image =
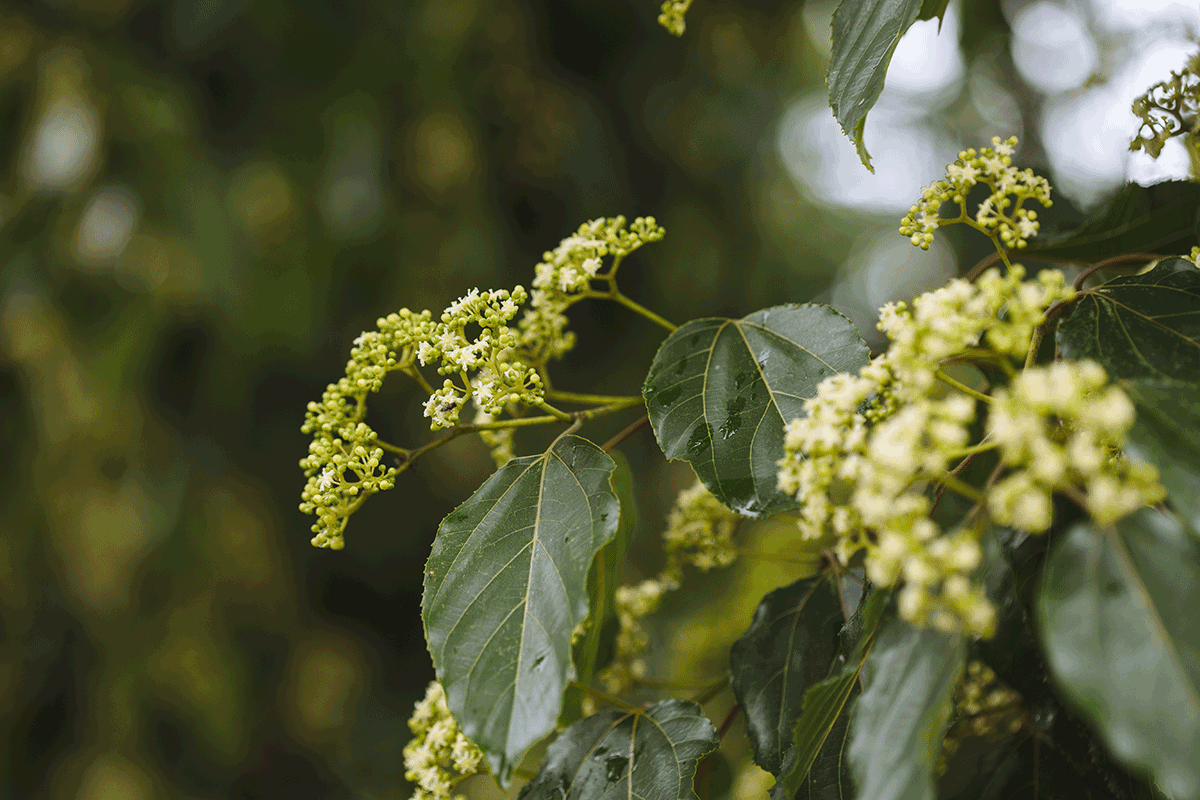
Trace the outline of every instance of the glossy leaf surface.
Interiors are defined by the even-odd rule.
[[[563,691],[571,675],[571,631],[588,613],[587,576],[593,557],[616,533],[619,517],[618,501],[609,482],[615,462],[595,445],[577,436],[562,436],[544,454],[513,459],[491,476],[472,496],[442,521],[426,570],[423,615],[430,652],[450,708],[463,732],[485,752],[494,773],[505,785],[525,749],[553,730],[561,708]]]
[[[861,160],[868,169],[872,169],[863,137],[866,116],[877,100],[883,88],[887,69],[899,39],[916,19],[923,6],[922,0],[841,0],[833,16],[831,60],[828,73],[829,101],[835,117],[848,137],[854,142]],[[936,4],[930,3],[930,12],[934,11]]]
[[[1091,359],[1099,362],[1113,378],[1168,378],[1194,382],[1200,380],[1200,271],[1187,260],[1175,258],[1162,261],[1147,274],[1119,278],[1079,294],[1068,317],[1058,326],[1057,341],[1061,354],[1070,360]]]
[[[644,710],[602,712],[577,722],[551,745],[536,777],[520,791],[519,800],[616,800],[620,798],[643,798],[647,800],[695,800],[693,781],[699,759],[716,749],[719,742],[715,728],[695,702],[667,699]]]
[[[740,320],[717,318],[692,320],[673,332],[658,350],[643,390],[656,438],[668,458],[687,460],[707,487],[725,505],[745,516],[769,515],[795,506],[794,499],[776,489],[777,462],[783,455],[784,423],[804,414],[803,401],[814,395],[821,380],[839,372],[856,370],[868,361],[868,350],[851,322],[828,306],[788,304],[758,311]]]
[[[1137,252],[1166,254],[1186,252],[1197,243],[1200,208],[1200,186],[1186,181],[1170,181],[1146,187],[1131,183],[1127,185],[1076,229],[1057,233],[1045,232],[1028,244],[1027,253],[1088,262],[1095,262],[1114,255]]]
[[[1085,523],[1072,527],[1050,552],[1039,595],[1038,610],[1048,666],[1066,695],[1095,726],[1115,757],[1137,771],[1148,770],[1163,791],[1179,800],[1200,797],[1200,548],[1175,518],[1147,508],[1118,523],[1114,529],[1098,530]]]
[[[1155,465],[1171,502],[1190,524],[1193,531],[1200,532],[1200,384],[1177,381],[1138,380],[1127,382],[1124,387],[1137,407],[1137,419],[1129,434],[1126,448],[1129,452]]]
[[[864,690],[857,700],[852,717],[848,755],[859,797],[868,800],[932,800],[937,796],[933,772],[951,707],[951,699],[965,662],[965,646],[961,636],[916,628],[896,618],[880,633],[863,668]]]
[[[738,702],[746,716],[747,729],[756,764],[773,774],[778,774],[785,752],[791,743],[793,728],[804,704],[806,690],[826,677],[839,648],[839,634],[845,619],[838,590],[830,578],[820,576],[801,580],[767,594],[757,607],[751,625],[731,647],[730,668],[732,686]]]

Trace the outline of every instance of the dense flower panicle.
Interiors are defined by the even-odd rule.
[[[453,303],[444,311],[429,340],[421,343],[417,354],[422,365],[436,363],[439,375],[460,377],[460,383],[447,376],[440,388],[434,391],[426,402],[424,414],[431,420],[431,430],[456,426],[465,401],[472,398],[484,413],[496,414],[512,401],[535,406],[544,402],[544,388],[540,373],[517,354],[518,335],[508,324],[528,297],[523,287],[517,286],[511,293],[506,290],[479,291],[475,289]],[[478,334],[468,340],[468,331],[478,329]]]
[[[1120,388],[1111,384],[1102,366],[1087,360],[1026,369],[1007,389],[997,390],[987,424],[990,438],[1000,444],[1002,462],[1013,470],[988,495],[988,509],[996,521],[1031,533],[1047,530],[1052,520],[1051,494],[1056,490],[1084,488],[1083,504],[1097,524],[1107,525],[1145,505],[1159,501],[1164,497],[1155,468],[1147,463],[1118,455],[1136,415],[1133,404]]]
[[[431,682],[423,699],[416,704],[408,725],[415,737],[404,747],[405,778],[418,786],[411,800],[462,800],[463,795],[452,795],[453,788],[461,778],[484,771],[483,753],[460,732],[446,704],[444,690],[438,682]]]
[[[992,191],[978,206],[974,215],[974,224],[988,234],[997,237],[1005,248],[1022,248],[1037,234],[1040,225],[1036,211],[1023,207],[1026,200],[1035,200],[1045,207],[1051,207],[1050,186],[1045,178],[1035,175],[1030,169],[1020,170],[1012,166],[1012,155],[1018,138],[1012,137],[1002,141],[999,137],[993,137],[991,147],[961,151],[956,162],[947,167],[945,179],[936,181],[924,189],[921,198],[902,220],[899,231],[916,246],[927,250],[932,243],[934,233],[939,226],[967,220],[966,199],[974,185],[983,185]],[[939,209],[947,201],[957,205],[961,215],[949,218],[940,218]]]
[[[904,585],[897,596],[901,615],[909,621],[990,636],[996,614],[974,576],[981,559],[980,526],[970,525],[947,533],[931,520],[931,486],[957,480],[947,471],[971,450],[971,429],[987,402],[940,372],[943,362],[968,356],[1019,363],[1026,358],[1034,329],[1043,322],[1048,309],[1075,296],[1059,271],[1045,271],[1027,282],[1019,265],[1005,275],[990,269],[974,284],[959,279],[908,304],[889,304],[881,310],[880,325],[892,346],[854,375],[834,375],[819,384],[816,396],[804,403],[807,416],[787,423],[777,485],[799,500],[799,530],[805,539],[827,540],[844,562],[863,551],[868,578],[882,586]],[[1083,487],[1087,509],[1103,525],[1161,496],[1153,471],[1141,462],[1112,458],[1132,421],[1132,404],[1096,364],[1080,363],[1025,370],[1008,389],[995,391],[983,447],[998,450],[1008,474],[985,495],[993,520],[1028,530],[1044,530],[1049,524],[1051,491]]]
[[[624,216],[587,222],[537,264],[532,295],[520,286],[510,290],[472,290],[449,305],[435,321],[430,311],[415,312],[405,309],[377,320],[377,330],[365,332],[355,339],[345,377],[327,387],[320,402],[309,403],[302,431],[313,436],[308,455],[299,462],[307,478],[299,509],[318,517],[312,528],[314,546],[342,549],[347,519],[371,493],[390,489],[405,463],[384,464],[384,450],[374,430],[365,423],[367,395],[380,389],[388,372],[403,371],[428,388],[418,368],[433,367],[444,380],[423,403],[432,430],[457,427],[468,401],[477,409],[476,422],[493,422],[516,404],[546,408],[543,369],[549,359],[559,357],[572,348],[575,336],[566,330],[566,308],[589,295],[592,279],[601,278],[615,292],[615,273],[622,258],[643,244],[661,239],[665,231],[650,217],[636,219],[627,229]],[[512,430],[480,431],[499,466],[513,456]],[[600,274],[604,257],[612,257],[608,273]],[[509,327],[525,303],[525,312],[517,326]]]
[[[301,496],[300,511],[317,515],[317,522],[312,526],[314,546],[340,549],[344,544],[342,536],[347,517],[366,495],[391,488],[398,469],[383,464],[384,451],[375,446],[376,434],[364,421],[367,394],[380,390],[386,373],[412,367],[420,347],[432,334],[434,327],[429,311],[415,312],[404,309],[377,321],[378,330],[363,333],[355,340],[344,378],[327,387],[320,402],[309,402],[302,432],[313,436],[308,455],[299,462],[308,480]]]
[[[519,324],[519,342],[521,350],[537,363],[559,358],[572,349],[575,343],[575,335],[567,329],[566,308],[584,296],[596,278],[611,276],[623,258],[644,244],[661,239],[665,232],[652,217],[638,218],[626,229],[626,218],[619,216],[614,218],[600,218],[581,225],[577,231],[563,240],[555,249],[543,255],[543,261],[536,266],[530,304]],[[607,273],[600,273],[604,257],[612,257],[613,264]]]

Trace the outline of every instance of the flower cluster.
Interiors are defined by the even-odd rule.
[[[1026,200],[1035,199],[1045,207],[1052,206],[1049,182],[1027,169],[1022,171],[1012,166],[1012,155],[1018,138],[1012,137],[1002,141],[999,137],[993,137],[991,147],[961,151],[956,161],[947,167],[945,179],[936,181],[923,190],[921,199],[902,220],[899,231],[915,245],[927,250],[932,243],[934,231],[940,226],[958,222],[971,222],[977,228],[1000,242],[1006,248],[1022,248],[1040,230],[1036,211],[1023,207]],[[991,192],[978,206],[972,221],[966,212],[966,199],[972,188],[978,184],[986,186]],[[939,217],[939,209],[947,201],[959,206],[959,216],[948,218]]]
[[[682,36],[686,28],[685,15],[693,0],[666,0],[662,4],[658,22],[674,36]]]
[[[652,217],[638,218],[626,230],[626,218],[619,216],[614,218],[600,218],[584,224],[573,234],[564,239],[553,251],[544,253],[542,262],[536,266],[530,305],[519,323],[519,341],[521,350],[535,363],[542,364],[562,356],[574,347],[575,335],[567,330],[566,309],[575,302],[588,296],[593,280],[599,277],[612,281],[621,259],[644,244],[661,239],[665,233]],[[608,272],[600,275],[604,256],[612,256],[613,262]]]
[[[995,521],[1029,532],[1046,531],[1052,522],[1052,491],[1085,488],[1082,504],[1097,523],[1104,526],[1147,504],[1161,500],[1164,493],[1153,465],[1119,455],[1136,412],[1125,392],[1110,383],[1104,369],[1093,361],[1059,362],[1026,370],[1006,389],[996,390],[987,425],[990,439],[1000,444],[1001,460],[1012,471],[988,493],[988,508]]]
[[[461,383],[447,377],[440,388],[432,392],[425,405],[425,416],[431,419],[431,430],[456,426],[463,405],[472,397],[483,413],[496,414],[510,402],[519,402],[534,406],[544,404],[544,386],[539,372],[517,356],[518,333],[506,325],[517,315],[518,307],[529,298],[523,287],[517,286],[511,293],[506,290],[481,291],[474,289],[453,303],[444,311],[429,340],[421,342],[417,355],[422,366],[439,361],[437,372],[444,376],[459,376]],[[468,329],[479,331],[473,338],[468,338]]]
[[[450,800],[454,785],[464,777],[484,771],[483,755],[479,748],[461,733],[446,704],[443,686],[433,681],[428,687],[425,697],[415,705],[414,712],[408,723],[414,737],[404,748],[405,778],[418,786],[411,800]],[[462,795],[457,795],[454,800],[461,800]]]
[[[947,762],[959,749],[963,741],[970,738],[984,737],[1000,739],[1016,734],[1025,726],[1028,716],[1021,695],[1001,682],[993,670],[978,660],[972,660],[956,689],[954,719],[943,739],[942,750],[936,765],[937,774],[944,774],[948,766]]]
[[[616,609],[618,624],[613,662],[600,674],[609,692],[618,693],[628,687],[632,679],[640,676],[645,666],[640,659],[650,640],[641,621],[657,609],[666,593],[680,587],[685,563],[704,571],[730,565],[738,556],[731,537],[742,517],[724,506],[698,479],[693,485],[680,492],[670,513],[662,536],[666,555],[666,565],[659,575],[636,584],[618,587],[616,594]]]
[[[1196,53],[1181,72],[1172,72],[1170,78],[1153,86],[1143,95],[1135,99],[1132,105],[1132,111],[1141,121],[1137,134],[1129,146],[1132,151],[1143,150],[1154,158],[1158,158],[1166,141],[1175,136],[1189,133],[1194,137],[1200,136],[1200,53]]]
[[[667,557],[667,563],[660,580],[677,586],[681,582],[683,564],[690,564],[705,572],[715,567],[724,567],[733,563],[737,555],[732,536],[742,517],[729,509],[714,496],[698,479],[693,485],[680,493],[668,517],[667,526],[662,536]]]
[[[342,534],[348,517],[369,494],[391,488],[398,468],[382,464],[383,450],[376,446],[376,433],[364,422],[367,394],[379,390],[387,373],[411,368],[421,345],[433,334],[434,326],[429,311],[415,312],[405,309],[377,321],[378,330],[364,333],[355,340],[344,378],[327,387],[319,402],[309,402],[302,432],[313,436],[308,455],[299,462],[308,480],[301,496],[300,511],[317,515],[312,544],[339,550],[343,545]]]
[[[806,539],[829,539],[844,562],[863,550],[868,577],[879,586],[905,584],[898,597],[901,615],[910,621],[990,636],[995,613],[973,575],[980,563],[979,529],[969,526],[947,533],[928,517],[933,509],[928,486],[958,484],[948,467],[971,452],[968,446],[981,395],[940,371],[944,362],[971,354],[1010,363],[1025,358],[1033,332],[1051,305],[1074,296],[1059,272],[1047,270],[1028,282],[1019,266],[1004,276],[991,269],[974,284],[960,280],[917,298],[912,305],[890,304],[881,310],[880,326],[893,345],[855,375],[841,374],[826,379],[805,406],[808,416],[788,423],[779,475],[779,488],[795,495],[800,503],[800,531]]]

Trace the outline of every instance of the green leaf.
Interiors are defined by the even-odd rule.
[[[783,456],[784,423],[804,415],[803,401],[815,395],[818,383],[829,375],[858,369],[868,361],[869,351],[850,321],[827,306],[790,304],[761,310],[739,320],[716,318],[692,320],[673,332],[661,346],[649,371],[643,391],[657,440],[668,458],[688,460],[704,484],[721,502],[740,514],[751,517],[768,515],[795,507],[794,499],[776,489],[777,463]]]
[[[731,683],[736,699],[746,716],[747,729],[756,764],[773,774],[778,774],[785,752],[791,743],[793,729],[805,700],[806,689],[826,677],[839,648],[839,634],[845,619],[837,587],[826,575],[797,581],[767,594],[757,606],[750,626],[732,646],[730,658]]]
[[[693,782],[698,761],[718,746],[717,732],[698,705],[690,701],[666,700],[644,709],[598,713],[576,723],[551,745],[536,777],[521,790],[517,800],[598,800],[602,798],[644,798],[648,800],[696,800]]]
[[[1115,255],[1137,252],[1168,254],[1186,252],[1197,243],[1197,226],[1200,221],[1200,186],[1187,181],[1172,181],[1145,187],[1132,183],[1128,184],[1095,212],[1077,229],[1056,233],[1043,233],[1025,249],[1026,253],[1084,262],[1096,262]]]
[[[954,689],[962,671],[965,658],[965,646],[961,636],[945,634],[932,629],[918,629],[897,618],[880,633],[863,668],[865,689],[858,699],[852,716],[848,756],[861,799],[930,800],[936,797],[933,771],[949,716]]]
[[[445,688],[448,705],[463,732],[486,753],[494,775],[506,786],[524,750],[551,731],[560,713],[563,691],[572,673],[570,633],[588,613],[587,576],[594,554],[615,536],[620,509],[609,482],[616,463],[595,445],[577,436],[561,436],[545,454],[513,459],[491,476],[472,496],[442,521],[426,569],[423,615],[429,647],[438,678]]]
[[[1113,378],[1167,378],[1193,382],[1200,381],[1200,270],[1184,258],[1165,259],[1148,273],[1115,279],[1101,286],[1080,293],[1067,317],[1057,329],[1057,344],[1063,357],[1073,360],[1089,358],[1099,362]]]
[[[917,16],[917,20],[929,20],[935,18],[939,19],[939,30],[950,0],[923,0],[920,10]]]
[[[620,567],[636,526],[636,505],[633,494],[633,476],[627,460],[618,450],[608,454],[617,463],[611,480],[620,505],[620,523],[613,539],[598,551],[591,565],[588,575],[589,614],[585,633],[573,648],[573,660],[577,673],[577,681],[584,686],[590,685],[596,670],[603,667],[608,658],[616,631],[616,611],[615,594],[620,581]],[[566,693],[563,712],[558,723],[560,727],[568,726],[582,717],[582,700],[585,695],[582,690],[572,687]]]
[[[1200,531],[1200,384],[1178,381],[1139,380],[1126,382],[1123,386],[1137,407],[1137,418],[1129,434],[1126,447],[1130,453],[1154,465],[1174,507],[1188,520],[1193,531]]]
[[[826,747],[838,758],[825,760],[834,762],[838,768],[844,763],[840,756],[847,740],[848,730],[846,708],[858,679],[858,670],[845,670],[810,687],[803,697],[803,714],[793,725],[794,744],[786,753],[771,795],[772,800],[788,800],[811,797],[842,797],[851,793],[842,785],[848,782],[842,770],[817,767],[818,757]]]
[[[868,597],[842,633],[844,666],[828,678],[809,687],[805,693],[802,714],[796,719],[791,735],[792,745],[786,753],[771,800],[790,800],[794,798],[832,798],[836,800],[853,794],[843,755],[848,735],[848,705],[859,679],[860,672],[872,648],[887,597],[887,592],[876,591]]]
[[[1048,558],[1038,600],[1040,628],[1049,667],[1067,697],[1095,726],[1115,757],[1132,768],[1148,771],[1164,792],[1178,800],[1200,797],[1200,562],[1200,548],[1174,517],[1146,509],[1119,522],[1113,529],[1098,530],[1085,523],[1072,527],[1053,549]]]
[[[854,141],[863,164],[873,172],[863,137],[866,115],[876,102],[883,88],[887,69],[899,39],[917,18],[924,5],[921,0],[841,0],[833,16],[832,25],[832,51],[827,80],[830,105],[844,132]]]

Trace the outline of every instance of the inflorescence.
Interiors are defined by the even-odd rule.
[[[344,377],[327,387],[320,401],[309,403],[302,432],[313,435],[308,454],[300,463],[307,480],[299,509],[318,517],[312,528],[314,546],[341,549],[347,519],[371,494],[393,488],[397,474],[408,465],[408,450],[387,446],[401,457],[389,465],[375,431],[365,421],[368,394],[379,391],[387,374],[399,370],[429,390],[423,409],[432,430],[458,428],[462,411],[469,401],[477,409],[473,424],[493,423],[518,406],[547,409],[544,371],[548,362],[564,355],[574,347],[575,335],[567,330],[567,307],[587,297],[616,298],[615,273],[624,257],[646,243],[660,240],[665,233],[652,217],[635,219],[627,229],[624,216],[586,222],[537,265],[531,293],[519,285],[512,290],[472,290],[446,308],[436,320],[429,311],[402,310],[377,321],[377,330],[362,333],[355,341]],[[479,431],[500,466],[513,456],[512,429],[494,428]],[[432,366],[444,380],[438,388],[430,386],[418,370]],[[611,258],[608,272],[601,272],[605,257]],[[605,292],[593,289],[594,280],[606,286]],[[524,314],[513,324],[523,305]]]
[[[1172,72],[1169,79],[1154,85],[1145,94],[1133,100],[1132,111],[1140,120],[1139,131],[1129,146],[1132,151],[1143,150],[1154,158],[1158,158],[1166,141],[1175,136],[1188,134],[1194,149],[1200,147],[1196,140],[1200,135],[1200,52],[1191,57],[1182,71]]]
[[[989,520],[1035,534],[1049,528],[1055,491],[1075,500],[1103,526],[1164,495],[1152,466],[1123,456],[1121,449],[1133,420],[1133,405],[1099,365],[1087,360],[1016,369],[1026,360],[1050,309],[1076,295],[1059,271],[1047,270],[1028,281],[1018,264],[1005,274],[989,269],[974,284],[958,279],[907,304],[894,302],[881,309],[879,326],[892,346],[857,373],[828,377],[805,405],[807,416],[788,423],[778,485],[800,501],[800,531],[804,538],[829,541],[844,564],[861,552],[868,578],[879,586],[897,586],[900,616],[914,623],[990,637],[996,613],[976,576],[982,560],[981,537]],[[993,147],[964,152],[905,218],[901,232],[927,247],[937,226],[967,219],[939,220],[937,206],[949,199],[964,208],[966,192],[978,181],[994,190],[973,222],[1003,248],[1021,247],[1037,230],[1036,218],[1020,206],[1030,196],[1048,206],[1050,186],[1043,179],[1011,167],[1012,138]],[[989,394],[986,382],[975,389],[956,380],[942,368],[958,361],[982,363],[1009,381]],[[946,532],[930,517],[940,493],[950,490],[974,504],[960,526]],[[981,489],[958,477],[974,457],[993,450],[998,459],[995,473]],[[971,444],[978,422],[984,422],[982,440]]]
[[[443,688],[440,683],[431,682],[423,699],[416,704],[408,725],[414,737],[404,748],[405,778],[418,786],[411,800],[465,800],[464,795],[451,795],[455,785],[464,778],[485,770],[483,755],[480,749],[462,734],[447,706]]]
[[[682,36],[686,29],[685,15],[693,0],[666,0],[662,3],[661,12],[658,21],[668,32],[677,37]]]
[[[1012,155],[1018,140],[1015,136],[1002,141],[999,137],[993,137],[991,147],[961,151],[956,162],[947,167],[945,179],[936,181],[924,189],[920,200],[902,220],[899,232],[910,239],[914,245],[926,250],[932,245],[934,230],[949,223],[966,222],[994,239],[1005,248],[1023,248],[1039,230],[1037,211],[1023,207],[1027,200],[1036,200],[1044,207],[1051,207],[1050,186],[1045,178],[1035,175],[1031,169],[1019,170],[1012,166]],[[977,184],[987,187],[991,192],[978,206],[973,218],[967,213],[966,204],[968,194]],[[958,205],[959,216],[945,218],[939,216],[939,210],[947,201]]]

